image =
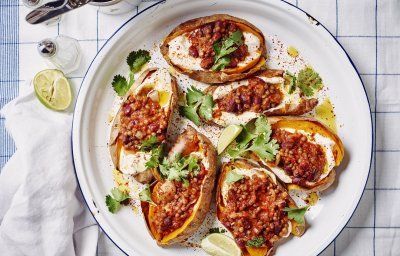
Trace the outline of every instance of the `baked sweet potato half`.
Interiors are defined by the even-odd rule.
[[[340,165],[344,155],[344,147],[339,137],[326,126],[317,120],[312,118],[302,117],[279,116],[275,117],[268,117],[268,121],[271,126],[272,130],[271,138],[277,141],[280,150],[273,161],[267,161],[252,152],[251,157],[256,160],[265,165],[283,182],[287,184],[289,189],[299,189],[309,191],[322,191],[329,187],[335,180],[335,172],[334,167]]]
[[[206,83],[215,84],[238,80],[243,78],[263,68],[265,63],[266,50],[265,39],[261,31],[252,24],[245,20],[225,14],[217,14],[189,20],[176,27],[166,38],[160,48],[162,54],[167,62],[179,72],[187,75],[193,79]]]
[[[304,96],[298,88],[294,92],[289,93],[283,76],[285,71],[279,70],[264,70],[242,80],[218,86],[210,86],[203,92],[212,95],[214,103],[212,122],[221,126],[227,126],[231,124],[241,124],[246,123],[255,118],[262,115],[268,116],[283,115],[301,115],[313,110],[318,103],[318,99]]]
[[[151,181],[153,177],[151,169],[148,169],[144,164],[151,158],[151,151],[142,145],[146,141],[151,141],[164,144],[172,111],[176,104],[177,91],[175,80],[166,69],[160,69],[154,68],[144,71],[131,87],[123,99],[119,110],[114,118],[111,130],[109,145],[109,149],[113,163],[116,169],[124,174],[133,175],[136,180],[142,183],[146,183]]]
[[[231,233],[245,256],[266,256],[270,254],[273,248],[274,243],[288,236],[292,233],[298,236],[303,235],[305,228],[305,222],[299,223],[289,219],[287,209],[292,209],[296,210],[297,206],[283,186],[278,182],[274,174],[248,160],[238,160],[223,164],[218,182],[216,198],[217,202],[217,216],[220,221]]]
[[[181,134],[165,159],[160,163],[156,177],[156,181],[150,185],[151,202],[146,202],[142,201],[141,205],[145,220],[150,233],[159,246],[168,246],[182,241],[187,238],[197,230],[205,218],[209,210],[212,197],[212,191],[215,185],[217,157],[216,152],[210,141],[203,135],[199,133],[189,125],[185,132]]]

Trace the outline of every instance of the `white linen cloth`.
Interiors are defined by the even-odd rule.
[[[286,0],[306,11],[318,20],[333,34],[348,52],[359,72],[366,88],[371,107],[376,138],[374,157],[368,183],[358,208],[346,227],[336,239],[321,255],[325,256],[338,255],[364,256],[381,255],[400,255],[400,204],[396,203],[400,197],[400,137],[398,133],[400,122],[400,1],[396,0]],[[22,96],[12,103],[3,111],[10,132],[16,141],[18,150],[0,174],[0,220],[1,224],[0,255],[14,255],[7,252],[11,248],[16,248],[15,255],[73,255],[73,234],[76,241],[88,238],[81,255],[92,255],[93,244],[89,242],[95,240],[95,236],[85,236],[86,231],[73,232],[89,223],[86,218],[88,214],[79,212],[87,207],[76,199],[80,193],[76,188],[75,179],[71,165],[67,163],[69,158],[69,140],[70,114],[51,112],[36,102],[32,94]],[[98,13],[94,7],[86,6],[64,16],[61,25],[53,27],[30,26],[23,19],[29,10],[23,6],[19,7],[20,18],[19,27],[19,80],[22,85],[46,66],[36,53],[36,42],[44,38],[62,34],[78,39],[84,51],[83,62],[79,70],[68,77],[76,92],[88,66],[97,52],[114,31],[137,12],[154,3],[152,0],[144,0],[137,10],[128,14],[111,16]],[[124,254],[101,232],[99,239],[97,254],[103,256]],[[32,120],[36,113],[40,118],[41,125],[24,120]],[[52,165],[56,160],[65,163],[63,171],[60,165]],[[48,192],[44,192],[40,184],[47,184]],[[63,211],[56,211],[67,205],[68,199],[71,204]],[[52,247],[59,248],[59,252],[52,251]],[[52,200],[53,196],[64,201]],[[21,125],[10,125],[21,121]],[[43,109],[47,115],[40,115]],[[45,235],[52,230],[52,236]],[[42,142],[39,138],[47,138]],[[15,239],[11,244],[10,238]],[[59,151],[55,149],[65,147]],[[57,145],[51,143],[57,141]],[[80,250],[78,245],[76,252]]]
[[[7,130],[11,133],[16,145],[17,150],[3,169],[0,178],[0,251],[10,255],[95,255],[98,236],[98,229],[95,222],[82,200],[81,194],[77,189],[77,183],[72,164],[70,138],[72,113],[60,113],[48,110],[39,103],[32,88],[28,87],[26,92],[22,93],[18,98],[11,102],[2,109],[1,114],[5,117]]]

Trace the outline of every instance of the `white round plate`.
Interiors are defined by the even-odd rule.
[[[176,247],[165,249],[159,248],[147,232],[143,219],[126,207],[116,214],[110,214],[105,204],[105,196],[113,186],[112,168],[107,147],[109,129],[107,119],[115,97],[111,84],[113,76],[126,69],[125,59],[130,51],[144,47],[148,48],[157,43],[177,25],[189,19],[217,13],[226,13],[246,19],[261,29],[265,35],[274,35],[287,44],[296,46],[304,57],[320,74],[329,89],[329,95],[334,105],[338,124],[338,133],[344,144],[346,153],[344,160],[337,171],[338,177],[333,187],[323,193],[320,201],[307,214],[308,227],[303,237],[289,239],[277,247],[276,255],[317,255],[331,243],[350,219],[359,201],[366,183],[370,167],[372,147],[372,130],[370,110],[364,87],[354,66],[344,50],[327,30],[301,10],[285,2],[277,0],[271,1],[222,0],[216,1],[193,0],[189,1],[175,0],[170,2],[153,5],[124,24],[111,38],[96,56],[86,74],[79,93],[74,114],[72,137],[73,155],[77,178],[87,205],[97,222],[114,243],[125,253],[131,255],[206,255],[199,249],[195,250],[183,247]]]

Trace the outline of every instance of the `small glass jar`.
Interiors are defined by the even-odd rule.
[[[79,43],[77,40],[67,36],[60,35],[52,39],[44,39],[38,43],[38,49],[39,53],[45,60],[47,64],[50,68],[54,68],[58,69],[62,71],[66,74],[70,73],[78,69],[80,65],[81,61],[81,51]]]

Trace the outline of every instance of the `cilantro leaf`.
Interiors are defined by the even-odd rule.
[[[159,142],[156,136],[154,135],[153,135],[148,139],[143,141],[141,146],[140,147],[140,151],[149,151],[159,144]]]
[[[143,66],[145,64],[151,59],[150,54],[148,51],[144,50],[140,50],[136,51],[133,51],[128,55],[127,60],[127,64],[129,65],[131,73],[137,73]]]
[[[119,96],[124,96],[128,91],[130,87],[125,77],[124,77],[120,75],[115,75],[112,82],[112,86],[114,90],[117,94]]]
[[[192,174],[194,176],[198,175],[200,170],[200,166],[196,157],[190,155],[183,157],[179,154],[175,154],[171,159],[164,158],[162,162],[159,166],[160,173],[163,179],[174,180],[179,182],[183,182],[185,186],[189,185],[188,178],[189,174]]]
[[[214,104],[213,99],[211,95],[205,95],[203,98],[202,102],[199,109],[199,115],[203,118],[207,120],[211,120],[212,118],[212,111]]]
[[[196,111],[196,108],[194,108],[190,106],[180,106],[179,109],[180,114],[184,116],[190,120],[198,126],[200,125],[200,119]]]
[[[258,155],[259,157],[268,161],[272,161],[277,153],[279,149],[279,145],[276,140],[271,140],[272,129],[266,118],[263,116],[257,118],[255,122],[253,131],[250,131],[249,124],[243,127],[242,131],[236,139],[236,143],[234,147],[230,147],[227,151],[229,155],[232,159],[236,159],[238,157],[243,155],[246,151],[251,151]]]
[[[228,148],[227,151],[228,154],[232,160],[236,159],[237,158],[243,154],[246,150],[246,148]]]
[[[192,86],[193,87],[189,88],[186,94],[186,105],[180,106],[179,110],[180,114],[184,116],[193,122],[198,126],[200,125],[200,117],[207,120],[212,120],[212,109],[214,105],[213,99],[211,95],[205,94],[196,88]]]
[[[323,87],[322,80],[318,73],[314,71],[311,67],[306,67],[300,71],[298,75],[297,81],[297,85],[306,97],[307,96],[313,96],[315,92],[316,91],[317,91]]]
[[[213,47],[215,54],[214,61],[214,65],[210,68],[213,70],[221,70],[225,68],[230,62],[230,58],[227,56],[236,50],[242,43],[243,45],[243,39],[242,41],[243,33],[239,30],[237,30],[229,35],[229,37],[224,40],[215,42],[213,45]]]
[[[236,30],[236,31],[232,33],[228,39],[225,41],[227,41],[231,40],[232,42],[232,46],[233,44],[240,45],[243,43],[242,36],[243,38],[243,34],[240,30]],[[230,41],[229,43],[231,43]]]
[[[229,171],[225,179],[225,181],[227,184],[231,184],[243,179],[244,177],[244,176],[233,171]]]
[[[247,246],[254,247],[261,247],[264,243],[265,241],[263,237],[258,237],[247,241]]]
[[[150,204],[155,205],[157,205],[152,201],[151,194],[149,184],[145,184],[145,188],[139,193],[139,197],[140,201],[147,202]]]
[[[226,56],[220,58],[216,61],[215,62],[211,69],[214,71],[216,71],[224,69],[230,62],[230,58]]]
[[[186,98],[188,105],[192,105],[195,104],[203,99],[204,95],[204,93],[193,86],[192,85],[190,89],[189,87],[187,94],[186,93]]]
[[[266,118],[264,116],[260,116],[260,117],[256,119],[255,124],[255,130],[256,134],[264,134],[266,140],[270,140],[270,136],[272,132],[272,130],[271,126],[268,122]]]
[[[288,93],[291,94],[295,91],[296,87],[296,78],[293,74],[288,71],[286,71],[284,77],[286,87],[287,85],[288,87]]]
[[[199,173],[200,167],[198,163],[198,159],[194,157],[189,157],[186,159],[186,163],[188,167],[188,171],[191,172],[193,172],[194,176],[197,176]]]
[[[309,97],[314,95],[314,92],[312,88],[307,86],[303,84],[299,84],[298,86],[304,95]]]
[[[120,203],[116,200],[111,197],[110,195],[106,195],[106,204],[108,208],[108,210],[112,213],[116,213],[121,207]]]
[[[111,195],[106,195],[106,197],[105,201],[108,208],[111,213],[116,213],[121,207],[121,203],[122,203],[131,197],[130,196],[130,195],[122,191],[118,188],[113,188],[111,191]]]
[[[151,58],[149,52],[145,50],[140,50],[136,51],[133,51],[128,55],[127,60],[127,64],[129,65],[130,71],[128,76],[129,80],[129,81],[124,77],[120,75],[115,75],[112,82],[112,86],[118,96],[123,96],[127,93],[134,82],[135,81],[134,76],[135,73],[139,72],[143,65],[147,63]]]
[[[256,137],[252,144],[248,149],[248,150],[252,151],[258,155],[259,157],[268,161],[272,161],[275,157],[276,154],[278,153],[279,147],[276,140],[270,140],[270,141],[266,139],[264,134],[260,134],[260,135]]]
[[[304,206],[306,207],[298,208],[292,208],[286,207],[282,210],[288,213],[288,218],[291,219],[295,220],[296,222],[300,224],[304,224],[305,223],[304,216],[309,207],[310,206]]]
[[[256,137],[257,136],[249,131],[251,130],[247,127],[249,126],[241,126],[243,127],[242,131],[238,136],[236,139],[237,146],[240,148],[244,148],[248,143]]]
[[[164,155],[164,149],[165,144],[163,143],[156,147],[151,150],[151,156],[149,160],[145,164],[145,166],[149,169],[157,168],[159,165],[161,159]]]
[[[227,231],[225,229],[217,227],[213,227],[215,228],[210,228],[209,230],[209,234],[216,233],[226,233]]]
[[[117,188],[113,188],[111,191],[111,194],[114,199],[119,202],[125,201],[125,200],[130,198],[129,194],[126,193]]]

